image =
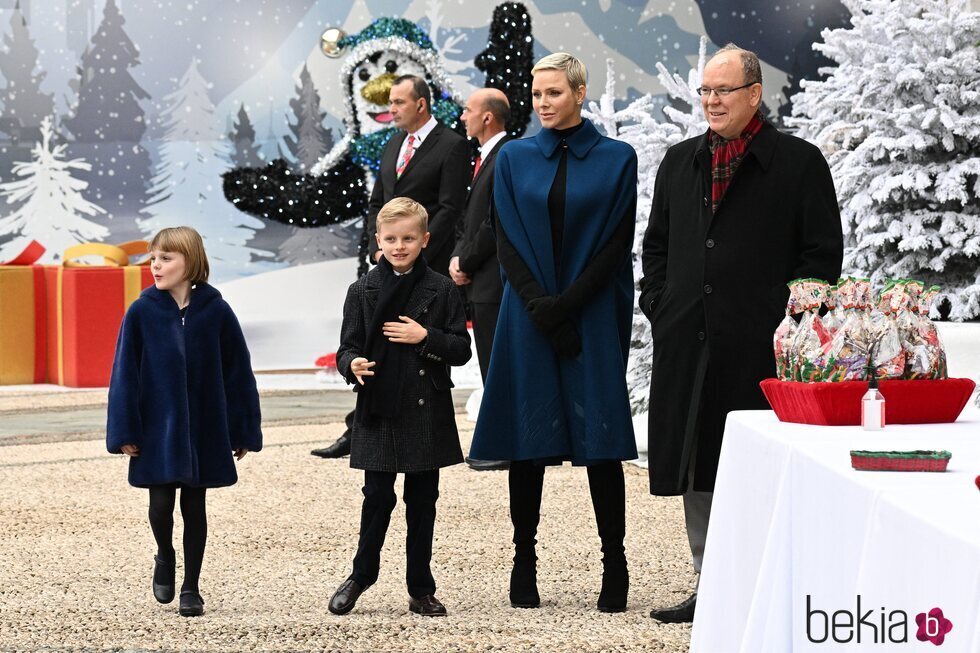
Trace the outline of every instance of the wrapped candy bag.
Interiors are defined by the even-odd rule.
[[[925,348],[921,358],[917,357],[914,364],[909,368],[909,379],[943,379],[948,378],[947,361],[946,354],[937,329],[935,325],[929,317],[932,303],[940,290],[939,286],[934,285],[927,289],[922,291],[918,299],[917,305],[918,334],[921,342]]]
[[[791,347],[798,328],[797,322],[792,316],[800,312],[800,293],[802,289],[802,284],[795,282],[791,282],[787,285],[790,290],[789,298],[787,304],[785,317],[776,328],[773,338],[773,344],[776,363],[776,377],[780,380],[789,381],[793,380],[793,368],[795,356]]]
[[[843,313],[840,307],[839,290],[839,285],[833,285],[829,287],[824,303],[828,310],[826,314],[821,318],[824,326],[832,338],[839,329],[842,324],[843,318]]]
[[[919,332],[919,300],[923,287],[921,282],[913,280],[900,280],[897,284],[904,287],[904,299],[898,305],[895,319],[905,356],[905,368],[903,379],[920,378],[928,370],[929,364],[927,353],[927,347]]]
[[[878,308],[868,313],[868,331],[871,338],[871,363],[876,379],[901,379],[905,372],[905,353],[896,320],[898,314],[909,305],[905,285],[895,281],[889,281],[879,296]]]
[[[834,382],[842,381],[863,380],[867,378],[871,337],[869,331],[869,325],[866,315],[870,286],[869,280],[850,277],[842,280],[838,283],[838,298],[843,317],[840,326],[834,335],[829,349],[827,366],[825,370],[824,380]]]
[[[830,285],[825,281],[814,279],[802,279],[795,282],[800,284],[799,299],[799,308],[804,313],[792,342],[791,349],[793,356],[793,377],[795,381],[810,382],[820,381],[824,376],[831,339],[818,314]]]

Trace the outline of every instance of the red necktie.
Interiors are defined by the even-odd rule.
[[[409,134],[405,153],[396,168],[396,178],[400,178],[405,170],[414,153],[414,143],[415,137],[413,134]]]
[[[480,169],[482,161],[482,156],[478,154],[475,160],[473,176],[474,180]]]

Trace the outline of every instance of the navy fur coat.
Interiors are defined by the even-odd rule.
[[[129,307],[120,330],[110,382],[108,403],[107,448],[110,453],[120,453],[124,444],[137,444],[141,453],[130,460],[129,483],[137,487],[171,484],[209,488],[233,485],[238,479],[232,450],[242,448],[258,452],[262,446],[261,420],[258,394],[246,344],[235,314],[214,287],[200,282],[192,291],[183,326],[178,306],[169,293],[151,286]]]

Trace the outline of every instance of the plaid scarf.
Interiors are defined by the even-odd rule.
[[[740,137],[732,140],[726,140],[713,131],[709,131],[709,147],[712,154],[711,172],[712,176],[712,214],[716,212],[746,151],[753,138],[761,129],[764,121],[761,112],[757,112],[751,119],[743,131]]]

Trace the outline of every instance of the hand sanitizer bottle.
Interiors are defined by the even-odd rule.
[[[862,423],[863,430],[880,430],[884,428],[885,424],[885,399],[878,388],[878,382],[876,377],[872,375],[868,385],[868,389],[862,399],[862,411],[861,415]]]

